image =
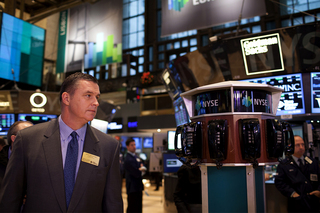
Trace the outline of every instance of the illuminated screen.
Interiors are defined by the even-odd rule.
[[[2,136],[6,136],[8,131],[10,127],[15,121],[15,115],[13,114],[0,114],[0,135]]]
[[[182,162],[177,158],[175,154],[171,154],[165,153],[163,155],[163,172],[166,173],[173,173],[177,172],[180,167],[182,166]]]
[[[142,139],[139,137],[133,137],[134,140],[136,144],[136,148],[137,150],[141,150],[142,148]]]
[[[311,73],[311,97],[312,95],[311,102],[311,112],[314,113],[320,113],[320,72],[315,72],[317,73]]]
[[[151,137],[146,137],[144,138],[143,139],[143,148],[152,148],[153,146],[153,138]]]
[[[104,133],[107,133],[107,129],[108,123],[109,122],[98,119],[93,119],[91,122],[91,126],[99,130]]]
[[[167,134],[168,146],[168,150],[175,150],[175,144],[174,146],[175,137],[175,133],[177,132],[173,131],[168,131]],[[181,148],[181,134],[179,134],[177,138],[178,139],[177,144],[177,148]]]
[[[180,96],[178,99],[173,101],[173,103],[175,114],[176,125],[179,126],[189,122],[189,117],[187,111],[187,110],[184,103],[182,98]]]
[[[136,150],[137,152],[141,152],[142,146],[142,138],[138,137],[131,137],[125,136],[121,136],[121,141],[122,147],[126,147],[126,141],[130,138],[131,138],[135,141],[136,145]]]
[[[57,118],[57,115],[38,114],[18,114],[18,121],[29,121],[33,123],[34,124],[36,124],[46,122]]]
[[[246,73],[247,75],[251,75],[271,72],[284,71],[284,66],[281,48],[279,33],[270,34],[266,35],[249,38],[244,39],[240,40],[241,44],[242,54],[244,62]]]
[[[147,154],[145,153],[139,153],[139,158],[140,158],[145,161],[146,159],[147,161]]]
[[[301,74],[290,74],[292,75],[274,76],[264,78],[248,79],[242,81],[266,84],[284,89],[284,91],[282,92],[276,115],[278,116],[288,114],[304,114],[305,112],[304,102],[303,89],[302,79]]]
[[[1,30],[0,55],[0,66],[1,68],[0,77],[6,79],[41,87],[44,54],[45,34],[45,30],[22,20],[4,13],[2,13]],[[13,78],[12,69],[15,73]]]
[[[113,118],[111,122],[109,123],[107,127],[108,131],[108,133],[118,133],[123,131],[123,129],[122,118]]]

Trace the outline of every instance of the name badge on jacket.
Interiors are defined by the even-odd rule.
[[[86,152],[83,152],[82,161],[83,162],[96,166],[98,166],[99,165],[100,157]]]

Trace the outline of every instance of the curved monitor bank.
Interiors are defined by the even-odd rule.
[[[283,153],[292,154],[294,150],[293,132],[288,124],[275,119],[278,105],[283,89],[264,84],[251,83],[234,81],[228,81],[220,83],[202,86],[181,94],[192,122],[177,127],[175,149],[176,155],[182,157],[201,160],[202,198],[202,212],[231,212],[235,211],[246,212],[266,212],[264,173],[264,166],[276,164],[279,157],[283,157]],[[180,137],[181,145],[177,144]]]

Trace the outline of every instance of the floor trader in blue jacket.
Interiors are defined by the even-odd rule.
[[[288,198],[288,212],[319,212],[319,206],[320,208],[319,200],[320,196],[319,171],[319,165],[317,161],[307,156],[304,156],[305,150],[305,145],[303,139],[299,136],[295,136],[295,150],[293,155],[279,163],[275,180],[275,185],[280,192]]]
[[[124,161],[124,166],[126,181],[127,198],[128,204],[127,213],[134,212],[142,212],[142,192],[144,188],[142,181],[142,174],[146,169],[143,164],[141,159],[135,155],[136,147],[135,141],[131,138],[130,138],[126,141],[127,153],[127,154]]]

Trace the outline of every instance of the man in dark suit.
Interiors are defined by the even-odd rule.
[[[19,131],[25,128],[29,127],[33,125],[31,122],[27,121],[16,121],[16,122],[12,124],[8,131],[7,136],[8,145],[4,146],[2,150],[0,152],[0,187],[5,173],[9,158],[11,154],[13,145],[17,134],[18,132]]]
[[[131,138],[130,138],[126,141],[127,153],[124,162],[125,175],[126,179],[127,201],[128,204],[127,213],[134,212],[142,212],[142,192],[144,188],[142,181],[142,172],[146,170],[140,158],[139,158],[135,155],[136,147],[135,141]]]
[[[19,212],[23,197],[26,193],[26,201],[23,211],[28,212],[123,212],[123,206],[121,194],[121,181],[119,165],[119,143],[111,137],[86,124],[94,118],[97,110],[100,93],[97,80],[89,75],[78,72],[66,78],[61,87],[60,95],[61,113],[58,119],[31,127],[20,131],[17,136],[0,192],[0,212]]]
[[[299,136],[294,136],[295,142],[294,154],[288,158],[281,161],[278,166],[277,170],[277,174],[275,177],[275,185],[278,190],[284,195],[288,198],[288,212],[319,212],[319,203],[320,193],[319,174],[320,176],[319,166],[318,162],[314,159],[310,157],[304,155],[305,151],[305,145],[303,139]]]

